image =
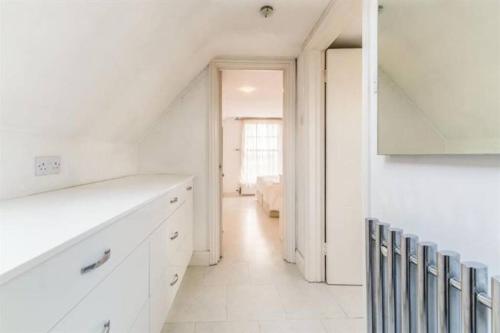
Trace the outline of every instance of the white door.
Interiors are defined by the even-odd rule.
[[[364,248],[362,241],[363,223],[361,197],[361,170],[362,78],[362,64],[361,49],[330,49],[326,54],[327,75],[326,92],[326,222],[326,241],[327,245],[326,258],[326,279],[328,284],[361,285],[363,272],[362,255]]]

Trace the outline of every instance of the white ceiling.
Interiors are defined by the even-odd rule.
[[[222,74],[222,110],[223,118],[250,117],[270,117],[275,118],[283,116],[283,72],[276,70],[225,70]],[[255,90],[246,92],[240,89],[252,88]]]
[[[1,1],[1,77],[0,81],[1,101],[1,128],[19,129],[33,132],[125,142],[136,142],[187,83],[216,55],[270,56],[296,56],[305,38],[330,0],[275,0],[269,1],[276,9],[274,15],[265,20],[257,11],[263,3],[259,0],[104,0],[100,1],[82,0],[61,1],[57,0]]]

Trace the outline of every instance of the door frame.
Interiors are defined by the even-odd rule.
[[[298,103],[298,118],[303,119],[306,132],[305,138],[307,150],[300,158],[305,160],[304,175],[307,179],[304,191],[305,202],[302,214],[298,214],[298,223],[303,225],[302,230],[304,237],[303,253],[297,252],[297,264],[305,279],[311,282],[322,282],[326,281],[325,272],[325,230],[326,226],[325,211],[325,95],[325,53],[333,41],[339,36],[346,25],[358,11],[363,13],[363,85],[366,85],[366,54],[365,49],[367,45],[367,8],[375,6],[373,0],[337,0],[330,3],[303,44],[301,53],[298,59],[298,74],[299,80]],[[369,161],[367,151],[369,144],[368,122],[366,100],[366,86],[363,86],[362,163],[362,207],[364,216],[369,216]]]
[[[220,261],[222,250],[222,213],[221,209],[222,205],[222,156],[221,145],[222,141],[221,74],[222,70],[283,70],[283,87],[284,91],[283,110],[283,207],[280,217],[283,221],[283,259],[291,263],[295,262],[296,237],[295,224],[295,142],[296,90],[296,58],[282,57],[233,58],[216,58],[209,63],[209,106],[208,125],[209,131],[208,154],[209,165],[208,176],[208,225],[209,265],[215,265]]]

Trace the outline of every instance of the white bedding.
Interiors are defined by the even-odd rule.
[[[278,217],[281,210],[282,200],[282,193],[281,176],[264,176],[262,177],[257,177],[256,192],[256,196],[257,200],[268,214],[273,217]]]

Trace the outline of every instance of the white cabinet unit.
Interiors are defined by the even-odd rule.
[[[191,177],[157,175],[130,177],[68,189],[0,203],[0,332],[10,333],[53,332],[105,332],[109,325],[111,332],[159,333],[190,259],[193,247],[193,185]],[[22,246],[30,247],[28,251],[23,251]]]
[[[114,332],[127,332],[132,326],[143,305],[148,300],[148,259],[149,251],[147,243],[143,243],[140,247],[133,252],[127,259],[74,308],[70,312],[51,332],[58,333],[64,333],[105,332],[105,326],[109,326]]]
[[[129,333],[139,333],[150,332],[150,304],[149,300],[147,301],[146,301],[141,310],[130,330]]]

